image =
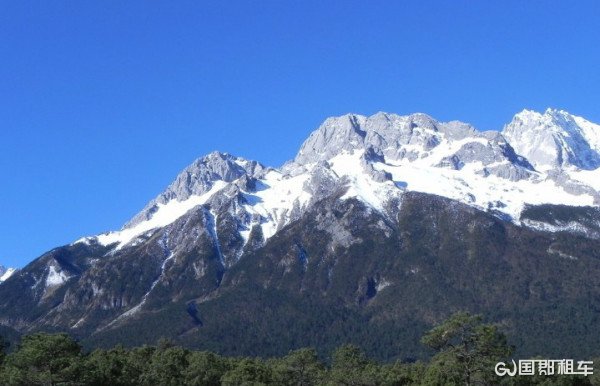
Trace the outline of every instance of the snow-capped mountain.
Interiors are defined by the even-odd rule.
[[[0,283],[4,282],[6,280],[13,275],[16,270],[17,269],[11,268],[7,268],[2,265],[0,265]]]
[[[440,122],[424,114],[401,115],[381,113],[368,117],[352,114],[327,119],[303,144],[295,158],[279,169],[269,167],[224,153],[215,152],[197,160],[179,174],[173,183],[119,231],[81,239],[121,248],[147,232],[170,224],[195,206],[208,204],[212,208],[207,214],[213,218],[223,205],[234,203],[230,210],[237,222],[240,237],[246,243],[254,226],[260,226],[264,241],[295,219],[313,203],[329,195],[340,186],[348,187],[343,198],[356,197],[376,210],[380,211],[407,191],[430,193],[453,199],[482,210],[490,211],[517,224],[521,223],[520,215],[525,205],[560,204],[576,206],[591,206],[600,204],[598,169],[600,165],[600,126],[562,111],[548,109],[544,114],[526,110],[516,115],[502,132],[480,132],[468,124],[456,121]]]
[[[502,134],[514,147],[517,152],[527,158],[536,169],[542,171],[561,169],[588,170],[594,170],[600,168],[600,126],[562,110],[548,109],[543,114],[533,111],[525,110],[515,116],[511,122],[503,128]]]
[[[600,127],[563,111],[549,110],[543,114],[527,111],[517,114],[502,132],[481,132],[461,121],[440,122],[424,114],[401,115],[378,113],[369,117],[353,114],[329,118],[307,138],[294,158],[277,169],[225,153],[213,152],[188,165],[171,184],[118,231],[85,237],[47,252],[0,286],[0,324],[22,333],[46,329],[73,331],[90,345],[122,343],[143,344],[165,335],[193,347],[218,348],[233,355],[276,355],[267,342],[277,336],[284,352],[299,345],[339,344],[362,331],[373,342],[372,334],[394,330],[379,337],[403,336],[402,340],[389,345],[391,350],[419,345],[409,339],[447,316],[448,310],[468,309],[507,317],[515,327],[515,333],[536,356],[539,342],[554,342],[563,350],[565,341],[527,328],[544,308],[551,312],[559,332],[581,328],[570,307],[584,303],[582,314],[599,307],[600,287],[593,284],[600,273],[600,169],[597,162]],[[586,325],[581,336],[595,343],[594,329]],[[582,346],[576,343],[573,356],[596,353],[578,351]]]

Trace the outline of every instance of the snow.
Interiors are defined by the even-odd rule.
[[[146,300],[151,291],[153,290],[163,276],[166,268],[167,263],[173,259],[175,253],[171,253],[163,262],[161,265],[161,272],[158,277],[151,285],[151,287],[145,295],[143,296],[141,304],[143,304]]]
[[[275,232],[290,221],[292,212],[295,207],[302,208],[306,207],[312,196],[310,193],[306,192],[303,188],[304,183],[310,178],[309,174],[302,174],[292,177],[275,170],[270,170],[264,177],[258,181],[256,192],[245,192],[244,197],[248,203],[243,206],[249,213],[259,215],[263,218],[260,224],[265,240],[273,236]],[[246,242],[251,228],[241,233]]]
[[[373,163],[374,169],[389,172],[392,176],[393,182],[376,182],[363,171],[360,162],[362,151],[351,153],[343,153],[331,159],[331,168],[340,176],[347,176],[350,182],[348,192],[341,198],[356,197],[377,210],[382,210],[386,200],[404,189],[447,197],[484,210],[492,208],[509,215],[516,223],[525,204],[562,204],[566,202],[574,206],[593,205],[593,197],[587,194],[579,195],[570,194],[549,179],[511,181],[492,175],[486,177],[476,173],[484,166],[478,162],[468,164],[461,170],[451,170],[429,166],[427,162],[412,162],[404,160],[393,163]]]
[[[245,167],[248,163],[250,161],[243,159],[235,159],[234,162],[238,165],[242,167]]]
[[[593,197],[586,194],[578,195],[570,194],[551,180],[539,174],[535,179],[511,181],[491,175],[486,177],[479,173],[484,166],[481,162],[471,162],[459,170],[434,167],[441,159],[453,154],[465,144],[473,142],[487,143],[483,138],[467,138],[450,142],[444,140],[425,156],[412,161],[405,160],[373,163],[374,169],[389,172],[392,176],[393,181],[377,182],[366,173],[361,163],[364,151],[343,152],[329,160],[330,168],[341,178],[346,176],[348,189],[342,199],[355,197],[376,210],[383,211],[385,204],[390,198],[399,196],[406,190],[414,191],[444,196],[484,210],[493,209],[506,214],[516,223],[525,204],[562,204],[566,202],[575,206],[593,205]],[[253,218],[252,222],[241,225],[240,236],[247,242],[253,225],[258,224],[262,229],[264,240],[269,239],[282,227],[292,221],[293,211],[305,209],[313,196],[303,188],[315,164],[307,164],[305,172],[292,176],[273,169],[268,171],[263,178],[257,181],[255,192],[242,192],[245,199],[244,208]],[[209,192],[201,196],[193,196],[182,202],[174,200],[160,206],[152,218],[129,229],[98,236],[98,241],[104,245],[119,243],[118,248],[131,242],[135,237],[151,229],[168,225],[193,207],[204,203],[226,185],[219,180]],[[600,171],[586,172],[573,173],[574,178],[590,184],[595,183],[595,189],[600,188]],[[207,213],[211,233],[216,240],[216,213]]]
[[[249,226],[247,226],[243,228],[238,230],[238,231],[240,235],[244,241],[244,245],[246,244],[249,239],[251,231],[251,227]]]
[[[485,177],[474,172],[475,168],[465,168],[461,170],[452,170],[419,166],[408,162],[393,165],[378,163],[373,166],[377,169],[384,170],[392,174],[395,183],[403,182],[408,190],[439,195],[460,201],[483,210],[492,208],[508,215],[516,222],[525,204],[563,204],[568,201],[569,205],[578,206],[593,205],[593,197],[587,194],[579,195],[570,194],[550,179],[510,181],[492,175]]]
[[[79,319],[76,323],[71,326],[72,329],[77,328],[85,321],[87,315],[84,315],[83,317]]]
[[[0,283],[5,281],[10,277],[16,272],[16,269],[14,268],[9,268],[1,275],[0,276]]]
[[[387,287],[391,284],[390,282],[384,279],[383,279],[379,281],[376,286],[376,291],[379,292]]]
[[[531,164],[538,170],[547,171],[551,169],[577,167],[585,169],[593,169],[597,167],[600,154],[600,126],[562,110],[549,109],[543,114],[526,110],[516,115],[512,122],[506,126],[502,133],[511,144],[517,153],[526,157]]]
[[[423,158],[419,158],[411,163],[423,166],[433,166],[438,164],[446,157],[452,156],[457,152],[465,145],[471,143],[479,143],[485,146],[488,145],[488,141],[484,138],[470,137],[459,140],[450,141],[445,139],[445,137],[440,132],[441,140],[440,144],[432,149]]]
[[[41,283],[43,279],[43,275],[40,277],[39,278],[34,275],[33,274],[34,283],[30,288],[32,289],[36,289]]]
[[[222,181],[216,181],[211,189],[203,195],[190,196],[187,200],[182,201],[172,200],[165,204],[158,204],[158,209],[149,220],[140,223],[131,228],[127,228],[117,232],[111,232],[96,236],[99,243],[106,246],[111,244],[118,243],[116,249],[119,249],[131,242],[136,237],[152,229],[163,227],[172,223],[196,206],[204,204],[217,192],[227,185]],[[87,240],[83,237],[82,241]]]
[[[573,170],[568,172],[569,176],[574,179],[587,185],[600,192],[600,168],[595,170]]]
[[[57,271],[54,265],[50,265],[48,270],[48,274],[46,278],[46,288],[51,287],[60,286],[70,278],[62,271]]]
[[[345,195],[341,197],[343,199],[355,197],[377,210],[383,211],[385,201],[398,193],[398,188],[392,181],[380,182],[374,181],[369,175],[365,173],[361,164],[361,157],[365,151],[356,151],[352,153],[345,152],[331,159],[331,168],[337,175],[341,177],[345,176],[349,179],[348,190]]]
[[[225,263],[223,255],[217,233],[217,227],[216,225],[218,220],[217,216],[219,216],[212,211],[205,210],[205,216],[207,220],[207,225],[208,231],[211,236],[214,240],[218,255],[222,266],[225,267]]]
[[[80,244],[90,245],[91,240],[95,238],[94,236],[86,236],[79,239],[78,239],[71,244]]]
[[[577,116],[572,116],[572,117],[576,124],[580,127],[582,134],[586,140],[589,144],[591,148],[600,153],[600,125],[598,125],[588,121],[581,117]]]
[[[587,234],[588,229],[579,223],[574,221],[566,222],[561,222],[555,225],[528,219],[523,220],[523,224],[531,228],[532,228],[548,232],[554,232],[567,231],[573,233]]]

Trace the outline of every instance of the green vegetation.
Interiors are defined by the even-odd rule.
[[[510,356],[512,348],[508,346],[505,336],[499,332],[496,326],[481,324],[481,316],[472,316],[466,313],[457,313],[452,316],[443,324],[434,328],[423,337],[422,342],[438,352],[433,358],[426,372],[426,380],[432,384],[462,384],[466,385],[481,384],[492,384],[496,377],[494,373],[490,371],[499,361]]]
[[[114,385],[280,385],[284,386],[333,385],[531,385],[593,385],[593,378],[559,376],[511,377],[499,378],[494,373],[495,362],[509,359],[512,351],[503,333],[494,325],[484,323],[481,317],[459,312],[424,335],[422,342],[436,353],[429,362],[403,363],[379,363],[368,358],[359,347],[349,344],[339,347],[332,352],[330,357],[322,360],[314,349],[306,348],[293,351],[283,357],[267,359],[244,357],[224,357],[207,351],[193,351],[173,345],[171,341],[161,339],[157,345],[126,349],[120,346],[108,350],[98,349],[85,354],[80,345],[68,335],[38,333],[23,337],[13,352],[7,355],[5,341],[0,338],[0,385]]]

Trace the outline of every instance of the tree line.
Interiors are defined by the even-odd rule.
[[[489,385],[589,385],[600,384],[600,376],[534,376],[498,377],[493,370],[497,362],[509,359],[514,349],[507,342],[506,336],[495,325],[483,323],[482,317],[461,312],[453,315],[447,320],[424,335],[421,341],[434,353],[428,362],[402,363],[379,363],[368,358],[356,345],[343,345],[336,349],[327,361],[320,359],[315,349],[305,348],[293,351],[283,357],[266,359],[246,357],[231,358],[204,351],[195,351],[174,345],[163,339],[155,346],[146,346],[128,349],[121,346],[106,350],[100,348],[86,354],[78,343],[67,334],[55,334],[37,333],[25,336],[9,354],[7,342],[0,338],[0,385],[111,385],[115,386],[138,385],[255,385],[294,385],[298,386],[321,385]]]

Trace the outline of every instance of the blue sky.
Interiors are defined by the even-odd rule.
[[[182,168],[201,155],[217,149],[277,166],[293,156],[303,140],[328,116],[353,112],[370,115],[380,110],[402,114],[425,112],[440,120],[463,119],[482,129],[499,129],[523,108],[542,110],[551,105],[600,123],[600,3],[595,1],[227,1],[72,1],[0,1],[0,186],[0,265],[22,266],[49,249],[87,235],[118,228],[164,188]]]

